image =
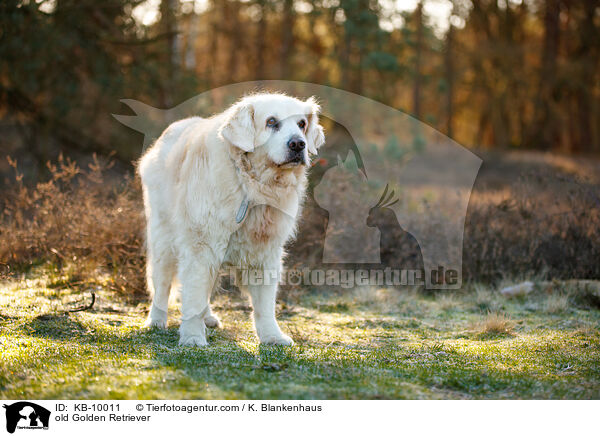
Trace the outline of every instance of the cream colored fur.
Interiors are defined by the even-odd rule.
[[[154,301],[145,325],[163,327],[167,325],[167,308],[171,285],[176,276],[182,284],[180,345],[207,345],[205,326],[216,327],[221,323],[209,306],[210,295],[217,281],[220,268],[228,265],[280,274],[283,246],[293,236],[306,184],[306,169],[309,165],[309,154],[315,154],[324,141],[323,129],[318,123],[318,105],[311,99],[304,101],[278,94],[258,94],[244,98],[224,112],[207,119],[195,117],[172,123],[139,161],[147,223],[147,282]],[[241,286],[251,297],[256,331],[261,343],[291,345],[293,340],[281,331],[275,319],[275,302],[278,284],[272,283]],[[289,152],[288,141],[291,136],[301,137],[306,143],[304,154],[306,164],[284,163]],[[241,224],[236,223],[235,217],[245,196],[251,203],[245,219]],[[279,129],[268,128],[267,121],[271,116],[280,121]],[[303,130],[299,125],[303,119],[308,124]]]

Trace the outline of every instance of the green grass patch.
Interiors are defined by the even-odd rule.
[[[414,292],[385,289],[350,292],[341,296],[315,294],[303,296],[295,303],[280,305],[282,328],[296,340],[295,347],[260,346],[253,333],[249,303],[237,295],[218,295],[214,305],[223,322],[224,329],[210,331],[208,348],[178,347],[178,310],[172,307],[168,330],[141,329],[148,303],[134,304],[99,289],[97,303],[91,311],[66,314],[64,310],[88,298],[88,294],[61,288],[70,284],[68,280],[33,276],[24,280],[3,283],[0,288],[0,398],[47,398],[134,399],[147,398],[202,399],[363,399],[558,398],[581,399],[600,398],[600,311],[573,303],[567,297],[536,294],[523,299],[506,300],[492,291],[463,292],[426,297]]]

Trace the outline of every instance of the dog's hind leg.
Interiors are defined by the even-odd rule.
[[[222,324],[218,316],[212,312],[210,305],[210,296],[209,294],[207,310],[204,319],[205,325],[210,328],[221,328]],[[218,276],[212,291],[213,295],[219,287],[219,279]]]

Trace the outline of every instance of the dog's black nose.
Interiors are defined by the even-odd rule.
[[[305,149],[305,144],[304,140],[298,137],[291,137],[288,142],[288,146],[292,151],[296,152],[300,152]]]

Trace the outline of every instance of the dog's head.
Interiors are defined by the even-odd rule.
[[[309,164],[311,155],[316,154],[319,147],[323,145],[325,141],[323,128],[319,124],[318,118],[320,107],[312,97],[305,101],[280,94],[256,94],[242,99],[228,110],[225,121],[219,130],[219,136],[244,152],[251,152],[265,156],[272,163],[282,169],[293,168]]]

